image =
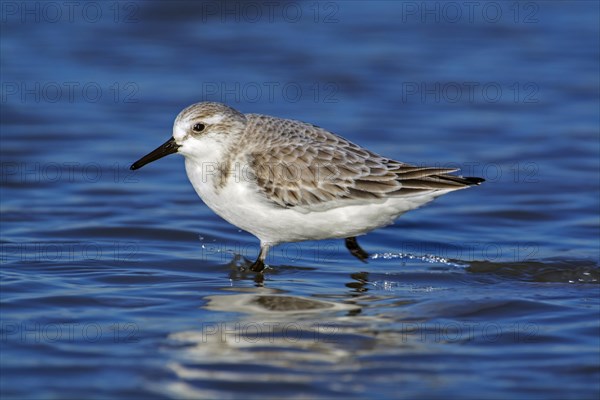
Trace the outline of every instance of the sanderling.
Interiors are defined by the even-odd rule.
[[[185,108],[175,119],[172,138],[130,166],[134,170],[172,153],[181,153],[185,158],[185,167],[189,180],[204,203],[228,222],[256,236],[260,241],[261,248],[258,258],[250,267],[251,271],[262,272],[269,247],[282,243],[337,238],[344,239],[350,253],[363,261],[369,256],[357,243],[356,236],[390,224],[403,213],[416,208],[443,194],[482,183],[483,178],[448,175],[458,169],[415,166],[383,157],[330,132],[309,123],[255,114],[243,114],[224,104],[212,102],[200,102]]]

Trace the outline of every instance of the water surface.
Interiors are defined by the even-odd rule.
[[[1,201],[1,392],[3,398],[437,398],[495,398],[594,399],[600,394],[599,253],[599,52],[598,5],[594,2],[481,3],[470,19],[463,3],[452,3],[463,15],[459,19],[444,3],[429,2],[429,15],[419,2],[343,2],[254,4],[260,15],[246,3],[187,2],[143,2],[94,3],[102,13],[77,8],[72,18],[60,3],[61,19],[37,2],[26,3],[34,11],[23,14],[21,2],[2,13]],[[197,197],[186,178],[181,157],[172,156],[132,173],[128,165],[169,138],[174,117],[183,107],[200,100],[224,101],[240,110],[310,121],[384,155],[415,164],[462,167],[464,175],[485,177],[485,185],[446,196],[359,240],[372,257],[366,265],[349,255],[340,240],[281,245],[271,251],[264,280],[242,270],[258,253],[258,240],[217,217]]]

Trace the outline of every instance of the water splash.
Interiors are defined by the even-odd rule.
[[[418,260],[423,261],[429,263],[438,263],[443,264],[448,266],[459,267],[468,267],[468,264],[457,260],[453,260],[446,258],[430,254],[420,255],[416,255],[408,253],[402,253],[386,252],[384,253],[379,253],[373,254],[370,258],[374,260],[379,259],[389,260],[391,259]]]

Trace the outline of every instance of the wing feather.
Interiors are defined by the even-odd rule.
[[[269,200],[283,207],[322,207],[330,203],[337,205],[341,201],[375,200],[390,197],[410,196],[425,192],[460,189],[481,182],[473,178],[464,178],[448,174],[458,170],[453,168],[420,167],[385,158],[327,131],[306,123],[253,114],[248,114],[248,130],[261,133],[245,136],[248,142],[243,144],[252,148],[247,160],[260,192]]]

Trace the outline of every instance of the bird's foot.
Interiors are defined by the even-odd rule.
[[[258,272],[263,273],[261,272],[265,269],[265,265],[263,261],[259,258],[249,267],[250,270],[254,272]]]

